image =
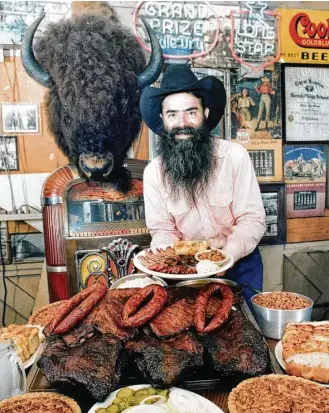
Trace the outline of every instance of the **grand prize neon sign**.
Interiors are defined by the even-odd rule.
[[[235,11],[231,11],[230,15],[231,21],[231,31],[230,48],[233,58],[246,67],[252,72],[256,72],[278,61],[281,55],[281,47],[279,34],[279,27],[281,19],[281,13],[266,10],[267,6],[266,2],[256,1],[249,1],[246,5],[248,10]]]
[[[215,10],[207,1],[193,2],[195,1],[178,1],[173,2],[141,1],[137,4],[133,17],[135,32],[138,41],[144,49],[151,51],[146,42],[147,36],[144,31],[143,25],[139,21],[139,17],[145,18],[153,29],[159,40],[162,49],[193,50],[192,54],[179,55],[173,54],[164,54],[164,58],[171,58],[176,59],[201,57],[210,53],[216,45],[219,33],[219,25]],[[215,39],[211,45],[207,45],[204,39],[204,33],[207,27],[215,28],[216,32]]]

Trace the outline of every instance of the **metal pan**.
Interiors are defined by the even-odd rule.
[[[240,296],[242,293],[244,288],[241,285],[234,281],[228,279],[216,278],[204,278],[206,279],[189,280],[180,282],[176,284],[175,283],[175,287],[184,287],[182,286],[190,287],[194,287],[198,288],[202,287],[207,284],[212,282],[224,284],[230,287],[233,293],[236,295]]]

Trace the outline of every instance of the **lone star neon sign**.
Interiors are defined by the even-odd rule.
[[[281,17],[280,13],[267,10],[267,3],[260,1],[250,1],[246,3],[247,9],[238,11],[231,11],[230,15],[231,21],[231,31],[230,48],[233,58],[247,68],[252,72],[256,72],[270,65],[279,60],[281,53],[281,48],[280,39],[278,35]]]
[[[259,20],[264,21],[264,10],[266,10],[268,6],[267,5],[266,3],[259,1],[250,1],[246,3],[246,6],[249,10],[249,16],[250,18],[254,18]]]

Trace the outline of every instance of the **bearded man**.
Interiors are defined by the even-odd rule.
[[[160,88],[148,87],[143,90],[140,101],[142,117],[150,129],[160,136],[159,156],[148,165],[144,174],[144,194],[146,222],[152,236],[152,246],[172,244],[179,240],[210,240],[212,246],[219,248],[234,258],[234,266],[225,273],[225,277],[236,281],[242,284],[247,283],[258,289],[262,289],[263,269],[260,253],[257,246],[265,231],[265,213],[259,187],[248,152],[241,145],[211,137],[210,132],[218,123],[223,115],[226,102],[226,93],[222,82],[211,75],[199,80],[187,65],[176,64],[169,67],[164,74]],[[245,290],[245,297],[249,303],[253,292]]]

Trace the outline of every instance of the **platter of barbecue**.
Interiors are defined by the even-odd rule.
[[[229,413],[325,413],[329,413],[329,390],[318,384],[300,377],[295,377],[277,374],[278,375],[271,374],[255,378],[248,379],[239,384],[230,394],[228,400]]]
[[[3,401],[0,401],[0,412],[3,413],[43,413],[49,412],[64,413],[81,413],[81,410],[77,403],[72,399],[62,394],[41,392],[39,393],[32,393],[13,397]]]
[[[321,322],[313,322],[291,323],[287,324],[281,341],[278,342],[275,349],[275,355],[280,365],[290,375],[297,376],[318,382],[325,387],[329,387],[329,321],[323,321]]]
[[[104,402],[95,404],[88,412],[89,413],[154,413],[174,413],[178,412],[191,413],[224,413],[220,408],[205,398],[197,394],[187,390],[174,387],[167,389],[156,389],[149,385],[133,385],[114,391],[108,396]]]
[[[149,285],[143,288],[109,289],[102,283],[93,284],[62,304],[44,330],[47,337],[47,346],[38,361],[29,387],[30,391],[57,391],[69,395],[78,395],[88,398],[89,402],[102,402],[113,391],[119,387],[147,383],[156,388],[166,389],[177,386],[192,390],[235,385],[245,378],[258,376],[271,371],[268,349],[261,332],[248,319],[239,297],[234,295],[229,287],[219,282],[205,282],[201,288],[189,287],[165,287],[158,285]]]
[[[134,265],[141,271],[151,275],[168,279],[181,280],[197,279],[209,277],[225,271],[232,267],[234,262],[233,258],[222,251],[217,249],[211,248],[207,241],[179,241],[173,245],[165,246],[161,246],[145,249],[139,252],[134,258]]]
[[[42,332],[42,329],[40,325],[22,325],[12,324],[7,327],[0,328],[0,339],[5,339],[12,340],[13,342],[16,353],[20,358],[24,369],[26,369],[32,365],[35,361],[44,339],[45,338]]]

